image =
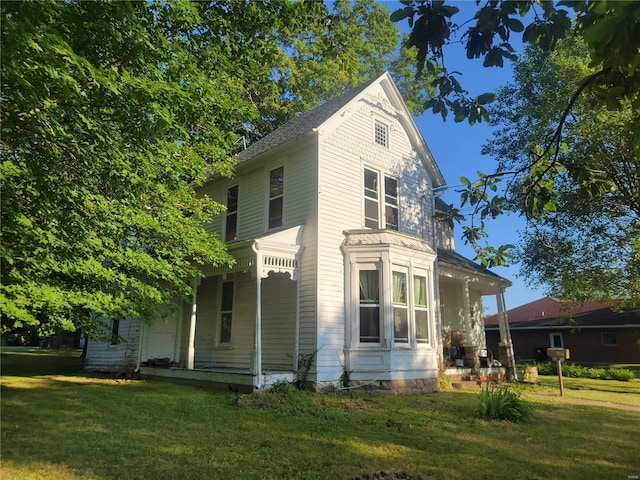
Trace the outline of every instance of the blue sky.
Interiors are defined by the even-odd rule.
[[[485,123],[480,123],[470,126],[467,122],[455,123],[451,117],[444,122],[439,114],[435,115],[430,111],[415,119],[416,123],[441,170],[449,187],[442,199],[459,207],[460,197],[455,191],[461,175],[474,179],[478,170],[489,173],[495,168],[495,160],[480,154],[482,146],[491,136],[491,128]],[[493,91],[511,80],[512,70],[509,61],[501,68],[486,68],[482,66],[482,59],[468,60],[461,45],[453,45],[445,48],[445,61],[449,71],[458,71],[463,74],[460,80],[461,84],[474,96]],[[535,300],[545,295],[543,289],[532,286],[530,281],[518,277],[519,265],[515,263],[508,267],[497,267],[491,270],[514,283],[505,293],[506,307],[510,309]],[[514,216],[502,216],[495,220],[489,220],[486,224],[489,235],[488,241],[493,245],[518,244],[518,231],[524,227],[524,220]],[[454,18],[461,23],[472,17],[477,8],[474,0],[468,1],[447,1],[447,4],[458,6],[460,12]],[[461,228],[456,228],[456,252],[473,259],[476,253],[460,239]],[[485,313],[492,314],[498,310],[493,297],[484,297]],[[517,51],[520,47],[521,34],[512,34],[511,44]],[[387,8],[392,12],[403,6],[398,2],[387,2]],[[404,31],[410,30],[406,20],[396,24]]]

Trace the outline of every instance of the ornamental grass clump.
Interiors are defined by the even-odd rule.
[[[482,390],[479,395],[480,403],[478,413],[480,417],[489,420],[507,420],[512,422],[526,420],[531,414],[531,409],[520,397],[518,393],[512,392],[507,385],[496,387],[491,387],[487,384]]]

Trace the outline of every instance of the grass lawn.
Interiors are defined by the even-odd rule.
[[[532,419],[524,423],[487,422],[476,417],[477,391],[455,391],[433,394],[398,396],[355,393],[348,396],[311,394],[297,391],[290,395],[265,394],[240,396],[156,381],[122,381],[84,374],[76,351],[2,350],[1,479],[155,479],[354,479],[385,471],[390,479],[404,471],[409,479],[625,479],[640,474],[638,448],[639,408],[624,410],[574,403],[570,395],[560,400],[553,387],[518,386],[533,409]],[[609,381],[598,381],[607,401],[635,405],[640,394],[640,382],[626,382],[628,389],[607,386]],[[566,393],[575,391],[567,380]]]

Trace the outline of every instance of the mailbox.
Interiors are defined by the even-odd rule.
[[[570,358],[570,354],[569,349],[559,348],[547,348],[547,355],[553,359],[556,360],[564,359],[568,359]]]

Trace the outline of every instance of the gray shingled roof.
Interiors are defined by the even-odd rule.
[[[377,77],[345,92],[341,95],[330,100],[316,108],[309,111],[290,121],[242,151],[237,155],[240,162],[246,161],[266,151],[303,135],[313,129],[318,127],[345,106],[358,95],[379,78]]]

